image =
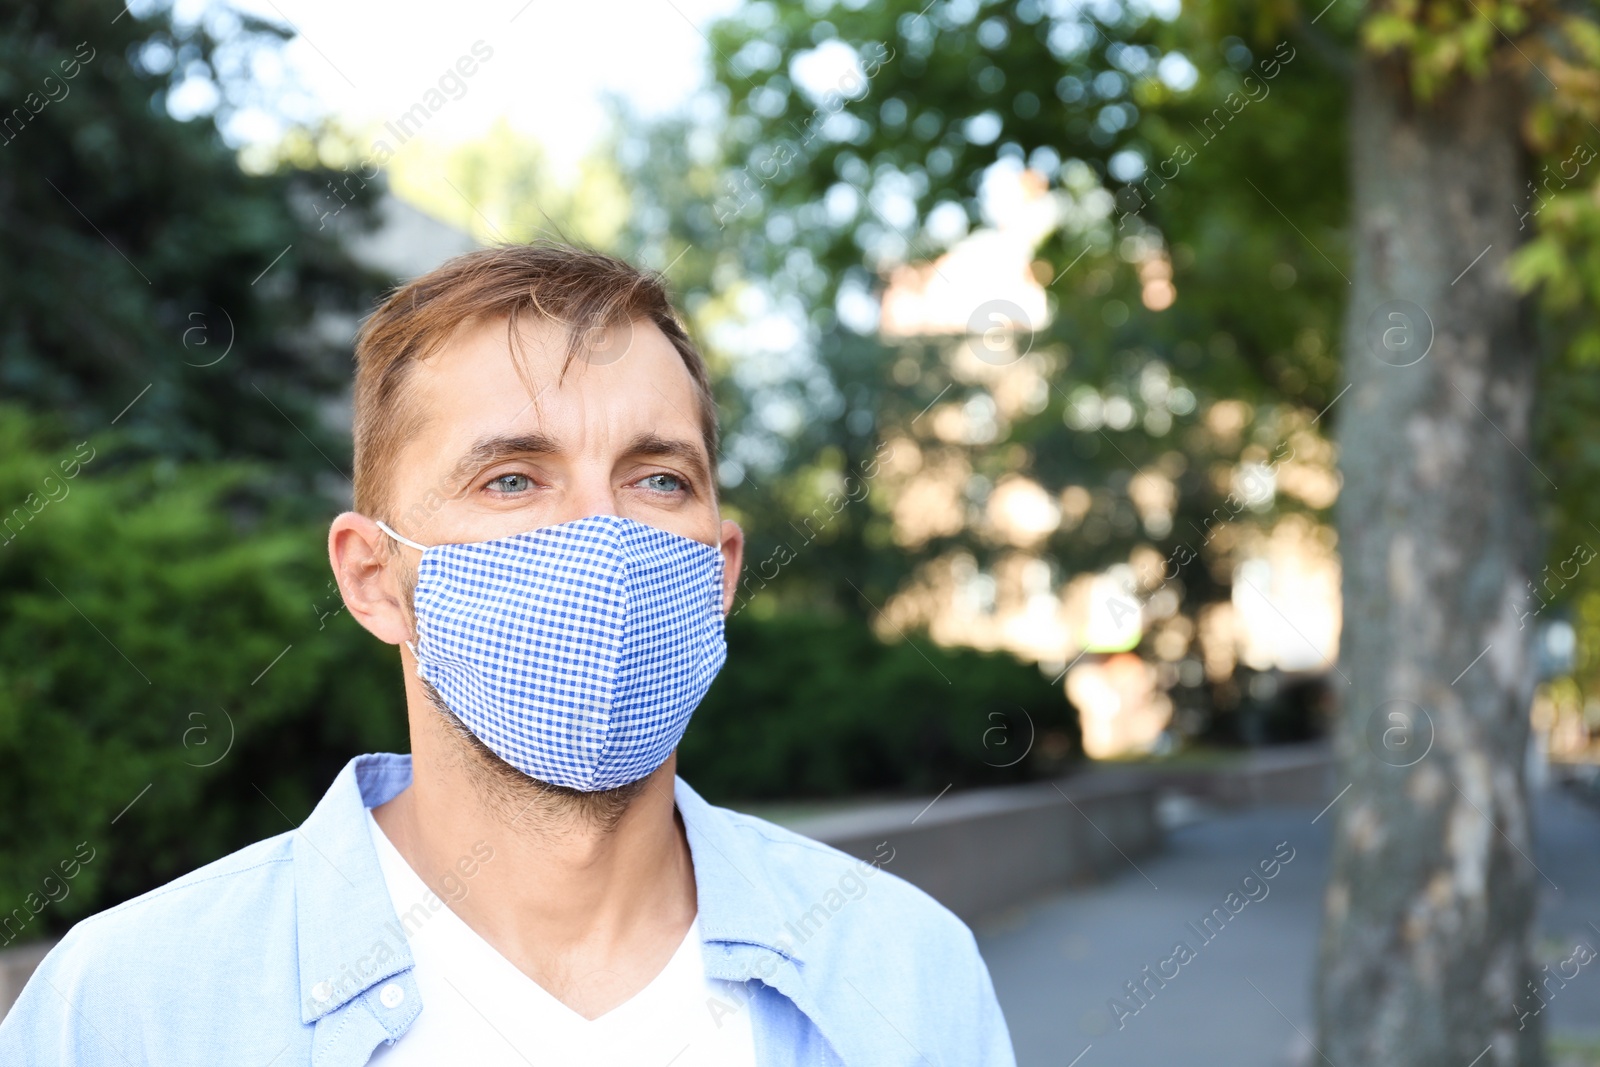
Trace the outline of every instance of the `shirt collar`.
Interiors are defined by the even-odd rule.
[[[685,827],[693,864],[702,941],[755,945],[792,960],[797,959],[796,951],[782,934],[781,912],[764,866],[750,856],[748,841],[736,836],[727,811],[707,803],[682,778],[676,778],[674,792],[675,804]]]
[[[399,926],[366,822],[366,810],[387,802],[412,783],[411,756],[382,753],[354,757],[341,771],[305,823],[293,833],[302,1022],[312,1023],[384,980],[410,969],[414,962],[403,929]],[[740,832],[730,813],[705,801],[680,777],[674,782],[674,801],[685,828],[693,863],[703,955],[708,976],[735,982],[761,981],[783,993],[822,1029],[817,1000],[804,981],[802,952],[784,932],[785,917],[766,865],[752,851],[748,833]]]
[[[294,833],[293,845],[302,1021],[309,1024],[353,999],[377,982],[409,969],[414,963],[406,937],[399,927],[366,822],[365,809],[387,802],[411,783],[410,756],[387,754],[360,755],[347,763],[306,821]]]
[[[779,903],[785,896],[772,881],[772,867],[751,845],[759,839],[755,831],[739,826],[732,812],[705,802],[681,777],[675,780],[675,804],[685,827],[694,869],[705,972],[709,977],[739,983],[759,981],[785,995],[811,1022],[835,1050],[852,1049],[851,1035],[835,1025],[834,1013],[825,1009],[823,993],[806,980],[807,959],[802,947],[788,934],[793,918]]]

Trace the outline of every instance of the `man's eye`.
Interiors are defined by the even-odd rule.
[[[531,487],[531,480],[528,476],[521,474],[508,474],[492,480],[488,486],[492,491],[504,493],[521,493]]]
[[[649,488],[656,491],[669,493],[677,491],[683,487],[683,483],[677,476],[666,473],[656,473],[645,478],[640,482]]]

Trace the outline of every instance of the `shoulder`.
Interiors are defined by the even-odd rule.
[[[758,817],[721,808],[711,808],[745,847],[741,850],[761,867],[765,882],[788,925],[792,925],[791,936],[806,939],[822,936],[823,926],[838,927],[824,943],[852,937],[858,931],[871,929],[873,942],[891,941],[905,950],[976,957],[976,945],[967,924],[927,893],[891,871],[895,851],[888,840],[876,846],[870,859],[858,857]]]
[[[194,949],[233,953],[227,936],[248,926],[259,932],[279,917],[292,918],[294,902],[292,832],[254,843],[76,924],[58,948],[72,954],[103,952],[105,956],[96,960],[97,966],[114,966],[124,953],[137,948],[137,956],[148,959],[152,954],[180,954],[187,965],[192,965]]]
[[[0,1029],[0,1052],[10,1047],[13,1039],[32,1049],[75,1047],[73,1062],[101,1062],[93,1053],[105,1041],[116,1047],[113,1031],[161,1032],[174,1015],[193,1016],[202,1028],[210,992],[236,988],[241,973],[263,983],[294,973],[295,957],[293,862],[288,833],[253,844],[75,925],[41,962]],[[79,1034],[88,1045],[75,1044]]]
[[[940,1048],[951,1061],[991,1067],[1015,1067],[1009,1037],[986,964],[968,925],[926,892],[886,869],[894,862],[894,848],[887,841],[874,848],[871,860],[860,858],[754,816],[711,807],[735,853],[750,864],[749,880],[763,888],[774,904],[777,947],[796,960],[824,1015],[836,1021],[861,1018],[861,1000],[869,998],[873,1016],[891,1020],[898,1030],[929,1049]],[[899,1054],[893,1042],[867,1057],[882,1062]],[[845,1028],[866,1046],[877,1039],[850,1022]]]

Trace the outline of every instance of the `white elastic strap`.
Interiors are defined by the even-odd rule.
[[[389,536],[398,542],[421,551],[426,551],[427,547],[402,536],[397,533],[381,520],[375,520],[377,526]]]

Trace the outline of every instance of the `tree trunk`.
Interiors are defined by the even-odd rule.
[[[1529,990],[1531,928],[1541,873],[1534,867],[1524,761],[1533,684],[1533,619],[1518,616],[1539,606],[1527,591],[1539,541],[1533,505],[1546,480],[1528,457],[1536,352],[1526,308],[1504,276],[1506,257],[1530,229],[1518,231],[1528,166],[1518,133],[1523,94],[1509,73],[1458,84],[1430,103],[1416,102],[1397,65],[1365,58],[1355,72],[1352,125],[1355,256],[1344,347],[1348,391],[1334,407],[1344,482],[1337,510],[1343,572],[1342,711],[1338,745],[1344,794],[1329,813],[1337,819],[1317,985],[1319,1051],[1335,1067],[1499,1067],[1542,1063],[1540,1003]]]

